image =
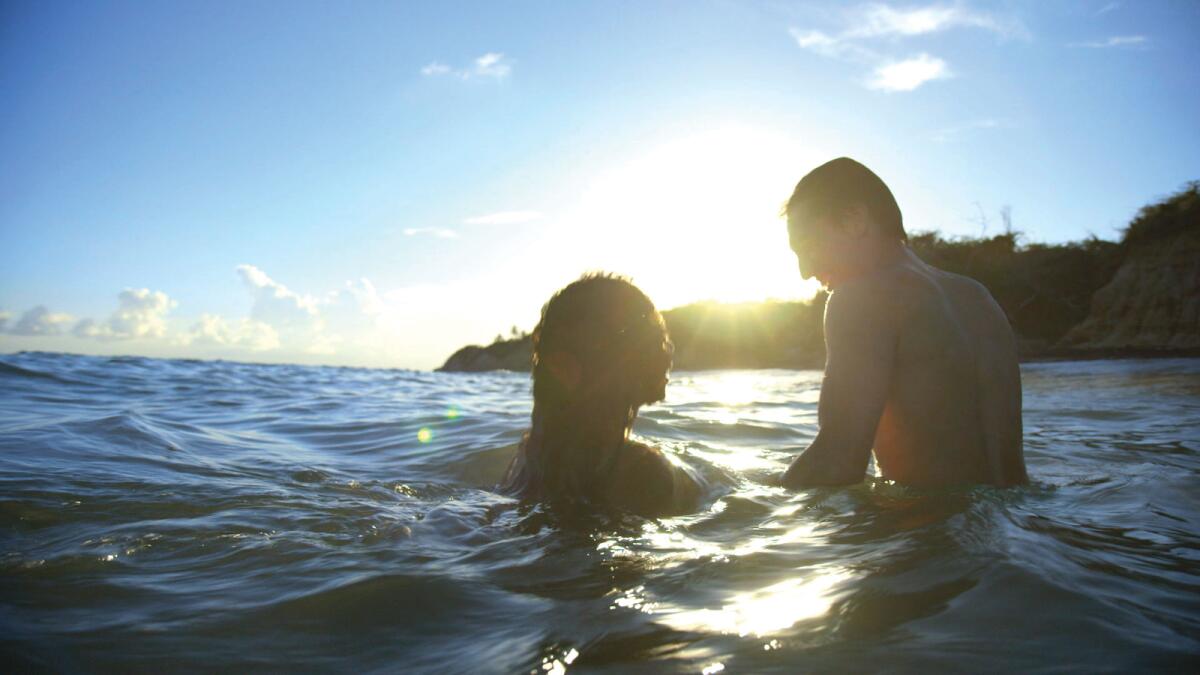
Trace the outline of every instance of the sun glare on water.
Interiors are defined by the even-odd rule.
[[[828,570],[812,570],[808,574],[780,582],[758,590],[734,595],[719,608],[672,612],[668,609],[659,614],[658,621],[676,630],[707,632],[712,631],[736,635],[761,637],[777,634],[790,628],[798,622],[823,616],[831,607],[837,596],[837,588],[852,576],[844,570],[832,569]]]
[[[815,165],[816,152],[778,134],[741,126],[725,126],[667,142],[600,174],[590,184],[573,215],[564,221],[583,268],[611,270],[632,276],[661,309],[701,300],[729,302],[757,301],[768,298],[808,299],[818,290],[817,282],[801,280],[788,245],[785,222],[778,213],[802,173]]]

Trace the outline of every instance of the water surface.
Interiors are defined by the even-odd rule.
[[[712,487],[700,513],[672,519],[560,514],[517,503],[488,489],[504,460],[492,450],[516,442],[529,419],[529,378],[509,373],[473,375],[40,354],[0,355],[0,655],[9,668],[99,671],[189,669],[428,672],[802,672],[806,671],[1197,670],[1200,661],[1200,360],[1062,362],[1024,366],[1026,457],[1033,483],[1026,488],[917,492],[870,478],[858,487],[787,492],[767,484],[814,435],[820,372],[734,371],[674,374],[666,403],[645,409],[635,431],[700,470]]]

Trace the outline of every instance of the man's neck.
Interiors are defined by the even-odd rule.
[[[833,280],[828,289],[833,291],[847,283],[883,272],[909,261],[911,253],[906,243],[896,240],[889,239],[873,241],[864,251],[863,259],[843,277]]]

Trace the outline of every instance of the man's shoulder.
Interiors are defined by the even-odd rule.
[[[992,300],[991,293],[983,284],[972,278],[936,267],[923,262],[913,264],[904,264],[856,279],[840,287],[830,296],[830,300],[840,293],[843,297],[837,302],[846,307],[887,307],[901,314],[905,314],[905,309],[914,309],[933,301],[940,305],[942,298],[949,296],[956,300],[977,301]]]
[[[934,270],[937,272],[943,286],[963,294],[970,294],[980,298],[992,298],[991,294],[987,287],[976,279],[930,266]]]
[[[827,300],[825,311],[825,326],[860,326],[865,329],[877,330],[895,324],[895,320],[906,302],[905,298],[908,294],[904,288],[905,284],[896,272],[889,271],[865,276],[845,282],[832,291]]]
[[[1003,324],[1007,326],[1006,316],[989,289],[981,282],[970,277],[937,269],[939,278],[939,291],[950,300],[949,306],[953,307],[955,312],[965,317],[972,317],[992,323],[1004,318]]]

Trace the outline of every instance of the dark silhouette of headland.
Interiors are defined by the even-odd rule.
[[[1022,242],[1020,234],[1010,228],[994,236],[946,238],[935,232],[910,235],[909,244],[919,257],[940,269],[970,277],[985,285],[1006,313],[1018,338],[1022,359],[1099,358],[1138,356],[1200,355],[1200,181],[1192,181],[1175,194],[1141,209],[1116,242],[1095,238],[1061,244]],[[824,362],[822,323],[825,293],[808,302],[771,301],[739,304],[697,303],[662,312],[675,349],[674,369],[685,370],[733,368],[820,368]],[[484,346],[467,346],[455,352],[438,371],[473,372],[496,370],[529,371],[532,346],[528,336],[519,335]]]

